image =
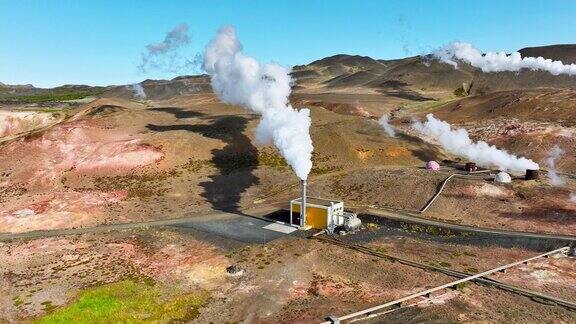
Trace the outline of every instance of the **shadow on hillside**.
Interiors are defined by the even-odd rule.
[[[412,154],[422,161],[426,162],[432,160],[438,161],[442,159],[444,155],[436,146],[426,142],[419,138],[405,133],[398,132],[396,137],[404,141],[409,142],[418,146],[418,148],[411,150]]]
[[[221,149],[213,149],[211,162],[219,170],[218,174],[209,176],[210,181],[199,183],[204,189],[202,196],[210,202],[215,209],[239,213],[241,196],[248,188],[259,183],[259,178],[252,174],[258,165],[258,153],[257,148],[253,146],[249,138],[244,133],[249,119],[241,116],[225,116],[227,117],[209,118],[210,124],[192,125],[158,125],[148,124],[147,128],[153,131],[160,132],[182,130],[198,133],[206,137],[220,140],[227,144]]]
[[[408,100],[420,102],[425,101],[435,100],[434,98],[426,97],[415,91],[409,90],[400,90],[396,91],[379,91],[383,94],[390,96]]]
[[[149,110],[153,111],[164,112],[174,115],[176,119],[183,119],[202,116],[205,114],[198,112],[194,111],[184,110],[183,108],[177,107],[158,107],[156,108],[150,108]]]

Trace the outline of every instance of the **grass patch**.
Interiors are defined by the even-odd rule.
[[[126,190],[129,198],[148,198],[154,196],[161,196],[170,189],[167,187],[163,186],[165,180],[175,175],[165,172],[155,172],[153,173],[133,174],[113,176],[96,177],[93,181],[96,189],[104,191],[121,190]]]
[[[421,102],[411,103],[404,106],[402,108],[406,110],[411,110],[430,111],[443,106],[454,101],[461,99],[461,98],[456,97],[458,98],[449,98],[437,100],[432,100]]]
[[[218,168],[223,174],[228,174],[242,170],[251,169],[261,166],[265,166],[282,171],[287,169],[288,165],[284,158],[274,149],[270,148],[261,148],[256,151],[251,151],[234,154],[228,154],[214,155],[213,159],[210,161],[214,167]]]
[[[375,247],[372,249],[380,253],[387,254],[388,252],[389,251],[385,248],[381,247]]]
[[[258,165],[266,166],[277,169],[283,170],[289,166],[286,161],[275,149],[266,148],[258,150],[258,155],[257,159]]]
[[[461,282],[456,285],[456,289],[462,292],[464,289],[465,288],[468,286],[468,282]]]
[[[372,230],[376,230],[380,228],[380,225],[376,223],[373,223],[370,222],[366,223],[365,227],[368,229]]]
[[[320,175],[344,170],[342,166],[323,166],[325,167],[317,166],[313,166],[310,172],[311,175]]]
[[[15,297],[13,300],[13,304],[16,308],[17,307],[23,304],[24,303],[22,299],[19,297]]]
[[[212,167],[214,166],[212,162],[208,160],[199,160],[189,159],[189,161],[181,166],[182,169],[192,173],[196,173],[198,172],[205,167]]]
[[[206,293],[194,294],[186,294],[175,296],[164,296],[158,287],[130,281],[123,281],[109,284],[87,290],[82,293],[76,302],[35,321],[37,323],[125,323],[148,322],[162,322],[189,321],[197,317],[200,309],[208,302],[209,297]]]
[[[401,228],[406,231],[418,233],[423,233],[434,236],[453,237],[465,237],[470,234],[467,232],[459,232],[453,231],[449,229],[433,226],[422,225],[416,224],[402,223]]]
[[[105,88],[97,87],[93,88],[83,89],[61,88],[56,88],[42,91],[37,93],[16,95],[8,93],[0,94],[0,102],[7,103],[31,103],[52,102],[56,102],[83,99],[87,97],[96,96],[102,94]]]
[[[170,190],[166,182],[167,180],[183,176],[186,173],[198,173],[202,168],[214,166],[211,161],[203,160],[197,160],[189,159],[189,161],[173,169],[161,171],[142,172],[123,175],[95,177],[93,180],[94,187],[99,190],[105,191],[122,190],[127,190],[129,198],[147,198],[155,196],[161,196]]]
[[[443,261],[438,264],[441,266],[446,268],[450,268],[453,266],[448,262]]]
[[[43,302],[40,304],[44,307],[44,311],[47,313],[49,313],[51,312],[56,308],[53,304],[52,301],[48,300]]]
[[[234,172],[258,167],[262,166],[271,168],[276,170],[283,171],[287,170],[289,166],[283,156],[275,148],[264,147],[254,151],[245,152],[234,154],[227,154],[215,155],[212,160],[207,162],[212,166],[217,168],[224,174],[229,174]],[[313,153],[313,167],[310,173],[312,175],[320,175],[343,170],[342,166],[320,166],[319,163],[323,163],[331,160],[332,156],[319,157]],[[192,170],[199,170],[203,165],[191,164]],[[202,161],[196,161],[199,163],[205,163]]]

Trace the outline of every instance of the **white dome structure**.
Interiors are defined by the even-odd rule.
[[[494,181],[498,183],[511,183],[511,176],[507,173],[502,171],[495,175]]]

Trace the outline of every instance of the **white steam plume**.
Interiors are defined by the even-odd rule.
[[[389,124],[389,115],[385,114],[379,119],[379,121],[378,122],[385,131],[390,137],[394,137],[396,136],[396,132],[394,127],[393,126]]]
[[[141,62],[138,68],[142,73],[146,73],[151,70],[158,70],[166,72],[180,72],[187,69],[192,69],[198,66],[200,62],[198,54],[191,60],[181,53],[181,49],[190,43],[191,37],[189,36],[187,24],[179,24],[167,33],[163,41],[149,44],[146,47],[146,51],[141,54]]]
[[[522,157],[518,157],[503,150],[501,150],[483,141],[473,142],[470,138],[468,132],[463,128],[452,130],[450,124],[435,118],[432,114],[427,114],[425,123],[415,120],[412,125],[415,130],[438,141],[442,147],[452,154],[463,156],[480,166],[485,167],[496,167],[501,170],[518,171],[524,171],[527,169],[539,169],[538,164],[529,159]]]
[[[455,42],[442,47],[431,54],[444,63],[450,64],[457,68],[457,64],[456,60],[461,60],[481,69],[485,72],[518,71],[522,69],[538,70],[547,71],[554,75],[564,74],[571,75],[576,75],[576,64],[564,64],[560,61],[556,61],[539,57],[526,57],[522,58],[520,52],[514,52],[508,55],[504,52],[488,52],[484,54],[476,49],[471,43]]]
[[[313,148],[309,130],[311,122],[309,109],[296,110],[287,102],[291,91],[291,79],[288,69],[276,64],[261,64],[257,60],[242,53],[242,46],[237,38],[235,29],[229,25],[220,28],[216,36],[208,45],[205,50],[203,68],[210,75],[213,90],[224,103],[241,105],[263,116],[257,129],[257,141],[262,144],[274,144],[300,179],[306,179],[312,167],[312,154]]]
[[[144,99],[147,97],[144,89],[140,83],[136,83],[128,86],[128,88],[134,92],[134,96],[140,99]]]
[[[565,179],[558,174],[556,168],[556,160],[564,154],[564,151],[560,147],[556,145],[549,151],[547,156],[545,160],[548,168],[548,172],[547,174],[551,184],[554,186],[563,186],[565,183]]]

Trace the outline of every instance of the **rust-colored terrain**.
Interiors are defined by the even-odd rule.
[[[201,224],[220,221],[220,211],[235,215],[248,227],[253,219],[249,210],[270,210],[298,196],[299,181],[275,149],[256,145],[255,130],[259,117],[239,107],[222,104],[213,93],[207,76],[185,76],[170,80],[147,80],[141,83],[148,97],[139,100],[127,86],[98,88],[67,86],[50,90],[0,85],[0,235],[26,235],[34,231],[87,230],[68,235],[11,236],[0,241],[0,322],[59,321],[96,295],[116,289],[144,291],[162,311],[148,320],[214,322],[319,322],[330,314],[343,315],[448,282],[455,278],[309,239],[304,232],[256,243],[238,238],[245,233],[218,222],[217,229]],[[294,86],[292,105],[312,109],[313,168],[309,180],[309,195],[340,200],[359,213],[372,209],[407,211],[426,219],[482,228],[576,236],[576,109],[576,78],[529,71],[514,73],[485,73],[464,64],[458,69],[423,57],[379,61],[368,57],[338,55],[293,68]],[[468,161],[445,152],[438,144],[411,131],[410,120],[429,114],[468,130],[471,136],[543,164],[549,149],[558,144],[565,152],[556,165],[566,183],[561,187],[551,185],[543,169],[539,180],[514,179],[511,184],[496,184],[490,176],[453,178],[428,211],[420,213],[446,177]],[[378,317],[385,322],[575,322],[576,312],[486,286],[471,283],[435,296],[429,301]],[[473,273],[537,254],[535,247],[488,245],[460,239],[429,231],[425,234],[403,227],[382,231],[384,225],[366,221],[358,236],[364,238],[361,243],[399,257]],[[560,257],[545,259],[496,275],[496,279],[576,303],[575,258]],[[188,216],[196,226],[147,226],[98,230],[98,226],[171,220]],[[399,133],[390,138],[376,120],[386,112]],[[576,58],[571,47],[559,49],[525,49],[533,51]],[[441,162],[441,172],[427,171],[424,166],[429,159]],[[227,267],[234,265],[243,270],[229,274]]]

